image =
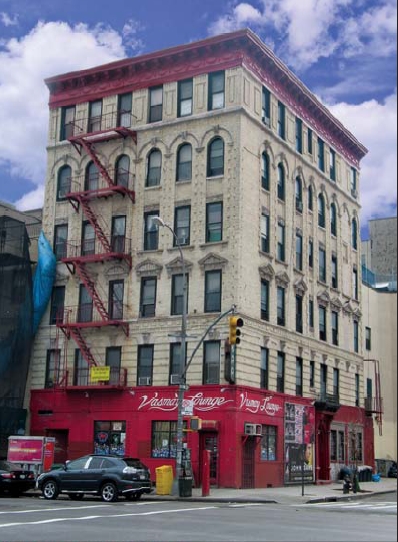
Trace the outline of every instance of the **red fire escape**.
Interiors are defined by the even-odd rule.
[[[83,306],[65,308],[64,313],[56,324],[68,339],[72,338],[77,344],[82,356],[90,367],[100,365],[97,360],[83,333],[83,329],[109,326],[120,327],[128,337],[130,327],[124,318],[122,305],[118,303],[114,306],[109,301],[109,306],[105,303],[90,272],[89,264],[102,263],[109,261],[125,261],[130,269],[132,264],[131,253],[131,242],[124,236],[110,234],[106,232],[98,212],[93,209],[94,202],[118,196],[127,197],[135,204],[134,177],[127,171],[120,172],[116,169],[110,170],[103,165],[98,156],[95,146],[99,143],[121,138],[130,138],[136,144],[136,132],[123,126],[117,126],[119,115],[112,114],[97,116],[94,130],[92,118],[79,121],[79,125],[69,125],[68,140],[81,155],[84,151],[90,157],[97,170],[97,177],[94,183],[85,184],[85,179],[70,180],[70,188],[65,195],[77,213],[81,209],[86,220],[91,226],[95,236],[89,250],[85,250],[84,242],[67,243],[65,253],[61,261],[66,264],[72,274],[77,274],[92,300],[90,310]],[[90,126],[84,130],[83,126]],[[93,308],[97,311],[94,315]]]

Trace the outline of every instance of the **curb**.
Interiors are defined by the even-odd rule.
[[[395,493],[395,490],[381,490],[383,491],[370,492],[365,494],[357,493],[353,493],[348,495],[342,496],[335,496],[312,499],[306,502],[308,504],[316,504],[326,502],[334,502],[343,501],[360,500],[370,498],[376,495],[382,495],[386,494]]]

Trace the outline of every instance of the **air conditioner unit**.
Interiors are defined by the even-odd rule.
[[[151,377],[140,377],[138,380],[138,385],[141,386],[151,386],[152,381]]]
[[[181,381],[181,380],[180,376],[177,374],[172,374],[170,377],[170,384],[173,385],[179,385]]]
[[[262,436],[262,428],[261,424],[259,424],[245,423],[245,435],[254,436]]]

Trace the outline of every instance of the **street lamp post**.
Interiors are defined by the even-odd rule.
[[[183,300],[181,326],[181,351],[179,377],[180,375],[178,394],[178,410],[177,433],[176,464],[176,472],[177,488],[174,492],[180,494],[179,480],[182,476],[183,427],[183,411],[184,393],[186,389],[186,373],[185,368],[186,346],[187,316],[187,286],[185,262],[180,242],[177,235],[172,227],[159,217],[154,217],[152,221],[160,226],[167,228],[172,234],[180,254],[182,268],[183,292]]]

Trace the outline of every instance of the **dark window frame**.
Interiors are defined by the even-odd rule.
[[[261,247],[261,252],[268,254],[270,251],[270,217],[268,213],[262,213],[261,218],[261,236],[260,243]]]
[[[159,246],[159,228],[157,224],[152,219],[159,216],[159,211],[149,211],[144,213],[144,251],[158,250]]]
[[[285,357],[286,357],[284,352],[277,352],[277,374],[276,391],[282,393],[284,393],[285,387],[285,364],[286,366],[285,360],[286,362]]]
[[[54,226],[54,241],[53,250],[57,260],[58,261],[66,257],[67,256],[68,238],[68,224],[59,224]],[[66,232],[66,235],[59,236],[61,232]]]
[[[283,286],[278,286],[277,289],[277,325],[285,327],[286,325],[286,290]]]
[[[205,341],[203,344],[203,385],[212,384],[216,385],[220,384],[221,372],[221,346],[220,341],[214,340],[209,341]],[[218,346],[218,361],[209,360],[209,349],[214,346]],[[209,373],[211,369],[216,369],[217,374],[217,378],[212,378]]]
[[[156,310],[157,288],[157,276],[149,276],[147,277],[142,277],[141,280],[140,303],[140,318],[148,318],[156,316]],[[154,289],[154,294],[153,299],[148,297],[146,290],[149,287]]]
[[[204,311],[205,313],[220,312],[222,305],[222,270],[212,270],[205,272],[205,296]],[[212,279],[210,278],[218,276],[219,289],[216,291],[209,291],[209,281]]]
[[[172,277],[171,302],[171,315],[173,316],[182,315],[183,311],[183,296],[184,278],[183,274],[173,274]],[[186,314],[188,314],[189,292],[189,275],[187,274],[185,275],[186,285]],[[180,285],[177,284],[177,281],[182,283]],[[182,293],[176,293],[181,292]]]
[[[210,178],[222,176],[224,175],[225,165],[225,144],[222,138],[217,136],[210,141],[208,145],[207,160],[207,177]],[[220,165],[214,165],[215,160],[222,162]],[[215,148],[215,146],[220,143],[221,143],[220,149]],[[218,154],[221,151],[220,157],[219,155],[214,156],[216,150]]]
[[[277,130],[278,136],[283,140],[287,139],[286,138],[286,107],[282,102],[278,101],[278,113]]]
[[[261,305],[260,309],[261,319],[267,321],[269,321],[270,315],[269,309],[270,305],[270,285],[269,281],[265,280],[266,279],[261,279]]]
[[[221,242],[223,239],[223,202],[210,202],[206,204],[206,243],[217,242]],[[215,214],[220,214],[220,219],[217,221],[212,218],[213,212],[213,208],[217,208],[218,205],[219,209],[215,211]]]
[[[191,205],[184,205],[175,208],[174,219],[174,230],[176,237],[173,237],[173,247],[182,246],[190,246],[191,220]],[[186,212],[188,216],[184,216]],[[186,231],[186,235],[182,235],[185,233]]]
[[[146,180],[145,187],[148,188],[159,186],[161,185],[162,175],[162,168],[163,158],[162,153],[159,148],[154,148],[150,150],[147,156],[147,165]],[[160,158],[160,165],[153,165],[153,160],[159,156]]]
[[[150,378],[150,385],[154,384],[153,383],[154,355],[154,344],[148,345],[138,345],[137,354],[137,386],[139,386],[140,378]],[[144,358],[143,353],[147,353],[147,357]],[[143,364],[143,361],[150,363]]]
[[[296,133],[296,151],[300,153],[301,155],[303,152],[303,121],[299,118],[296,117],[295,129]]]
[[[178,82],[178,110],[177,114],[179,118],[190,116],[193,114],[193,79],[191,78]],[[183,104],[190,103],[189,112],[183,112]],[[188,87],[189,84],[190,90],[186,95],[185,87]]]
[[[193,155],[192,150],[192,145],[189,143],[184,143],[180,145],[177,151],[176,177],[176,182],[186,182],[192,180],[192,169],[193,165],[192,160]],[[186,149],[190,149],[190,160],[183,162],[181,158],[182,152]]]
[[[72,177],[72,170],[70,166],[64,165],[59,169],[57,179],[57,189],[56,202],[67,201],[66,194],[71,193]],[[66,176],[67,172],[70,175]]]
[[[226,91],[225,71],[221,70],[216,72],[210,73],[208,77],[208,111],[219,110],[225,108],[225,89]],[[217,96],[222,96],[222,105],[215,105],[215,100]],[[218,85],[222,80],[222,84],[220,87],[221,90],[215,89],[216,85]]]
[[[59,322],[62,323],[64,319],[65,302],[66,286],[54,286],[52,292],[51,299],[50,312],[50,316],[49,325],[55,325]],[[62,293],[59,297],[58,293]]]
[[[260,353],[260,389],[269,389],[269,349],[262,346]]]
[[[159,86],[152,87],[148,89],[149,93],[148,106],[149,104],[148,117],[148,123],[152,123],[159,122],[163,120],[163,112],[164,92],[163,85],[157,85]],[[153,101],[155,97],[155,93],[161,89],[161,102],[153,104]]]

